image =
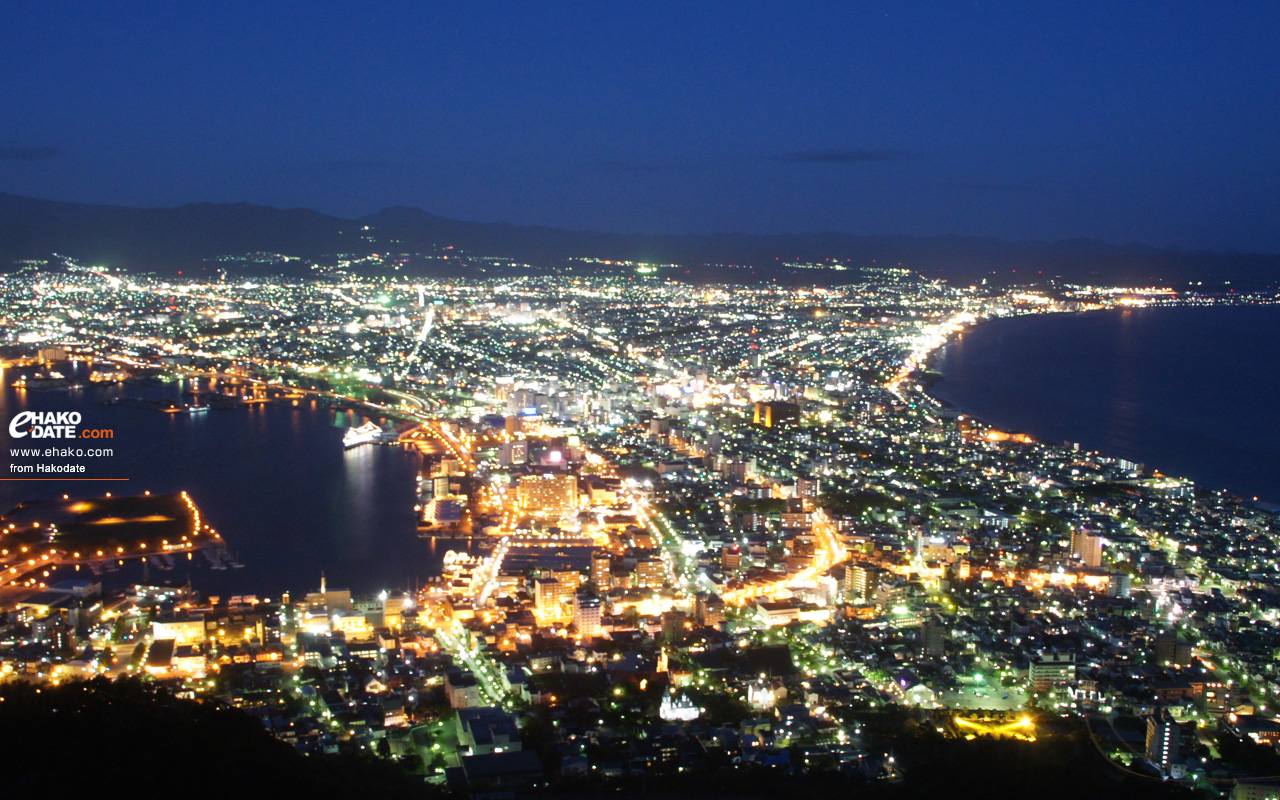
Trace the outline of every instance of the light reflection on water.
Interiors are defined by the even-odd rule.
[[[85,462],[87,477],[128,477],[129,483],[0,481],[0,512],[24,500],[81,495],[187,491],[245,565],[243,569],[213,571],[199,557],[168,572],[151,570],[151,579],[185,580],[189,575],[197,589],[213,594],[248,593],[275,597],[286,588],[296,594],[317,587],[321,570],[331,586],[364,592],[411,587],[438,573],[440,558],[432,542],[418,539],[413,508],[420,455],[402,448],[367,445],[347,451],[340,444],[344,429],[334,425],[334,411],[312,401],[251,406],[193,414],[166,414],[149,408],[101,405],[104,399],[139,397],[191,402],[180,392],[196,384],[94,386],[75,392],[37,392],[10,387],[20,372],[10,369],[0,373],[0,417],[4,422],[4,461],[10,461],[7,420],[20,410],[81,411],[85,428],[113,428],[112,457]],[[140,577],[140,568],[103,576],[107,585],[119,585]]]
[[[934,386],[938,396],[1001,428],[1030,433],[1048,442],[1079,442],[1087,449],[1142,462],[1167,474],[1186,476],[1204,485],[1280,503],[1280,417],[1273,412],[1280,387],[1280,306],[1149,309],[1004,319],[971,329],[940,352],[938,367],[945,377]]]

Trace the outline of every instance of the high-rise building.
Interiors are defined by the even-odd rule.
[[[785,530],[808,530],[812,529],[813,523],[811,514],[800,509],[790,507],[780,515],[781,521],[781,527]],[[799,501],[788,501],[791,502],[799,503]]]
[[[611,583],[612,555],[606,550],[595,550],[591,556],[590,575],[592,583],[596,586],[597,591],[604,592],[612,588]]]
[[[528,462],[528,443],[524,440],[515,440],[502,443],[499,448],[498,455],[499,464],[506,467],[517,466],[522,466]]]
[[[1029,679],[1036,691],[1047,691],[1056,686],[1064,686],[1069,684],[1076,678],[1076,668],[1075,657],[1074,653],[1051,653],[1031,661],[1029,669]]]
[[[435,497],[447,497],[451,495],[451,480],[449,475],[439,475],[432,478],[432,492]]]
[[[1102,537],[1095,532],[1082,528],[1072,532],[1071,543],[1071,551],[1072,557],[1077,558],[1087,567],[1101,567],[1103,543]]]
[[[741,484],[746,482],[749,469],[747,462],[742,460],[732,459],[724,459],[720,465],[720,473],[729,483]]]
[[[934,616],[925,620],[921,629],[921,646],[922,654],[926,657],[940,657],[945,655],[945,648],[947,631],[945,625]]]
[[[741,567],[742,557],[742,548],[737,544],[732,544],[722,548],[721,563],[722,568],[728,570],[736,570]]]
[[[545,474],[547,475],[520,476],[517,489],[517,499],[521,508],[530,513],[552,515],[562,515],[574,512],[578,509],[577,477],[571,474]]]
[[[598,637],[601,633],[601,625],[602,603],[598,596],[584,593],[576,593],[574,601],[574,624],[580,637],[588,639]]]
[[[1110,581],[1108,587],[1108,595],[1112,597],[1125,598],[1130,597],[1132,582],[1132,577],[1126,573],[1113,573],[1110,577]]]
[[[561,601],[561,583],[553,578],[540,578],[535,581],[535,590],[534,594],[535,608],[538,613],[547,614],[559,613]]]
[[[519,416],[536,416],[539,412],[536,399],[537,393],[529,389],[519,389],[514,392],[508,406]]]
[[[867,601],[875,599],[884,575],[885,570],[872,564],[862,563],[846,564],[848,589],[851,599]]]
[[[684,634],[688,618],[684,611],[676,609],[661,613],[662,635],[670,642],[679,642]]]
[[[553,578],[559,582],[561,602],[568,602],[583,582],[583,577],[580,571],[569,569],[552,571],[543,570],[542,575],[546,578]]]
[[[1165,709],[1161,709],[1147,719],[1146,752],[1147,758],[1167,776],[1173,767],[1181,763],[1180,757],[1181,729],[1178,723],[1171,719]]]
[[[665,584],[667,573],[666,563],[660,558],[651,557],[638,560],[635,571],[634,586],[638,588],[660,588]]]
[[[706,438],[704,448],[707,453],[712,455],[716,455],[720,453],[723,447],[723,433],[719,431],[715,431],[708,434]]]
[[[798,477],[796,481],[795,492],[796,497],[809,499],[816,498],[821,494],[821,483],[820,479],[812,477]]]
[[[1177,634],[1173,632],[1164,632],[1157,635],[1155,642],[1155,661],[1157,666],[1164,667],[1170,666],[1187,667],[1192,664],[1192,647],[1190,643],[1180,640]]]
[[[725,620],[724,602],[719,596],[711,593],[697,593],[695,600],[695,618],[699,624],[707,627],[716,628]]]

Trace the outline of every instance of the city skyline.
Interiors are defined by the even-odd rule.
[[[618,5],[478,3],[92,4],[19,0],[0,33],[0,473],[0,725],[14,742],[0,751],[0,785],[71,797],[176,786],[187,795],[449,797],[597,795],[743,797],[842,792],[865,798],[970,797],[1280,800],[1280,310],[1279,5],[897,0]]]
[[[773,775],[882,792],[922,792],[957,757],[1013,791],[1045,786],[1042,772],[980,765],[991,748],[1072,771],[1057,787],[1107,785],[1083,793],[1268,797],[1280,682],[1274,654],[1280,513],[1265,462],[1236,477],[1260,484],[1260,498],[1144,463],[1168,437],[1185,438],[1190,468],[1213,462],[1192,426],[1212,437],[1230,415],[1242,426],[1241,459],[1275,446],[1266,412],[1255,422],[1222,404],[1268,388],[1267,377],[1228,369],[1174,418],[1160,402],[1141,400],[1158,441],[1132,440],[1138,363],[1197,351],[1159,332],[1143,347],[1140,327],[1161,319],[1194,322],[1193,336],[1235,342],[1275,326],[1280,290],[1069,283],[953,284],[900,266],[795,264],[839,274],[839,284],[686,283],[683,267],[585,257],[551,264],[434,245],[425,252],[302,258],[264,251],[239,255],[198,277],[99,267],[62,254],[22,261],[0,278],[0,413],[9,418],[0,538],[0,719],[17,725],[23,692],[52,692],[50,720],[85,696],[134,691],[158,714],[168,691],[206,713],[224,701],[250,730],[227,745],[300,752],[318,770],[336,757],[381,755],[387,780],[415,784],[419,793],[525,786],[688,789],[711,780],[730,795]],[[1069,337],[1103,382],[1053,389],[1051,374],[1018,380],[1051,391],[1042,424],[1064,407],[1087,423],[1091,398],[1107,397],[1104,418],[1130,431],[1107,446],[1053,442],[987,421],[981,399],[946,402],[950,354],[980,354],[983,335],[1019,322],[1093,325]],[[449,278],[406,274],[408,263],[449,266]],[[233,260],[267,270],[254,280],[226,274]],[[1065,365],[1031,338],[1030,361]]]
[[[0,717],[34,683],[61,712],[63,683],[93,693],[167,690],[210,706],[223,697],[311,765],[370,751],[399,765],[385,774],[425,791],[531,786],[732,786],[787,771],[789,781],[833,780],[871,792],[922,791],[952,754],[980,764],[989,746],[1070,766],[1070,786],[1120,779],[1128,791],[1269,791],[1257,748],[1274,742],[1280,683],[1274,663],[1277,505],[1157,471],[1128,456],[1001,429],[939,399],[935,358],[958,342],[1008,322],[1200,314],[1262,322],[1280,294],[1061,284],[955,286],[900,267],[845,267],[840,286],[687,285],[664,266],[608,263],[609,273],[539,272],[443,279],[399,276],[399,256],[363,276],[350,263],[306,265],[309,278],[176,278],[82,265],[63,255],[0,276],[3,316],[0,410],[12,419],[0,540]],[[1042,774],[986,767],[1010,788],[1042,785]],[[72,466],[86,484],[24,482]],[[423,256],[493,266],[489,257],[455,249]],[[1106,730],[1147,731],[1140,744]]]

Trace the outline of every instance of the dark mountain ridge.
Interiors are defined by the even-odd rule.
[[[414,208],[395,206],[352,221],[305,209],[280,209],[249,204],[194,203],[172,208],[144,208],[68,203],[0,194],[0,270],[10,271],[25,259],[47,259],[55,252],[85,263],[173,275],[182,270],[205,274],[217,268],[214,257],[261,252],[282,254],[314,261],[345,254],[427,253],[449,245],[475,256],[496,256],[536,264],[551,264],[582,257],[680,265],[689,271],[679,277],[695,280],[840,282],[842,273],[790,268],[785,264],[843,259],[853,266],[902,266],[958,282],[986,279],[1001,283],[1025,283],[1056,277],[1075,282],[1182,285],[1195,280],[1246,288],[1280,285],[1280,255],[1168,250],[1137,244],[1116,245],[1085,238],[1054,241],[1011,241],[951,234],[927,237],[854,235],[845,233],[668,235],[622,234],[451,220]]]

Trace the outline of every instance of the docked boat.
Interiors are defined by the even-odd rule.
[[[32,390],[45,392],[63,390],[73,390],[82,388],[86,385],[82,380],[75,378],[68,378],[57,372],[51,372],[47,374],[37,374],[26,377],[22,377],[12,384],[15,388],[27,388]]]
[[[344,448],[348,449],[378,441],[382,433],[382,429],[373,422],[367,422],[363,425],[349,428],[343,438]]]

